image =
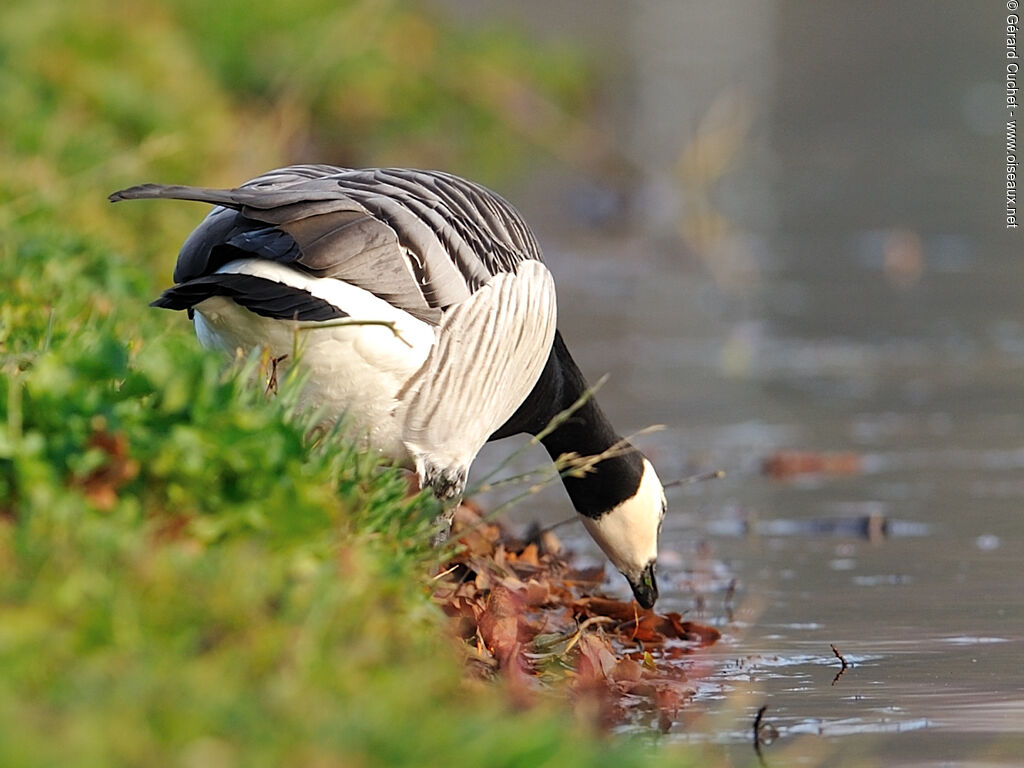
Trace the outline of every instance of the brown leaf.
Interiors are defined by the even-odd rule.
[[[863,471],[861,456],[855,453],[845,452],[778,451],[762,460],[762,473],[775,479],[786,480],[802,475],[817,474],[845,476],[859,474]]]
[[[613,678],[618,682],[637,682],[641,680],[643,676],[644,670],[640,663],[634,660],[627,658],[619,659],[613,671]]]
[[[103,423],[96,423],[92,434],[87,444],[91,448],[96,448],[106,454],[106,463],[90,472],[78,482],[87,498],[98,508],[105,511],[113,508],[117,504],[119,488],[137,476],[140,468],[139,462],[129,455],[127,436],[122,433],[109,433]]]
[[[712,626],[696,622],[688,621],[683,621],[682,626],[685,640],[692,642],[698,642],[701,647],[711,646],[721,638],[721,632],[716,628]]]
[[[498,660],[502,668],[521,665],[520,619],[522,612],[522,598],[499,583],[490,593],[483,611],[479,618],[479,628],[481,636],[488,647]]]
[[[505,575],[494,579],[507,589],[518,594],[525,593],[527,588],[525,583],[517,577],[513,575]]]
[[[539,568],[540,566],[538,549],[536,544],[530,543],[517,555],[517,562]]]
[[[507,570],[507,552],[504,544],[500,543],[494,548],[492,554],[494,566],[503,571]]]
[[[573,569],[566,575],[565,580],[567,584],[583,586],[599,586],[604,582],[605,576],[605,570],[603,565],[581,569]]]
[[[457,507],[453,518],[452,535],[465,546],[469,555],[488,556],[492,554],[496,544],[501,537],[501,530],[499,526],[493,523],[485,522],[477,506],[468,502],[464,502]]]
[[[549,602],[551,597],[551,585],[549,581],[545,580],[543,582],[536,579],[531,579],[526,584],[526,589],[524,595],[524,599],[527,606],[534,607],[541,606]]]
[[[605,616],[613,618],[621,622],[630,621],[634,619],[637,610],[633,603],[628,603],[600,596],[584,596],[575,603],[575,607],[587,616]]]
[[[577,645],[579,652],[579,658],[577,664],[577,670],[580,677],[586,680],[607,682],[612,679],[617,660],[608,641],[592,633],[586,633],[581,636]]]
[[[493,584],[493,580],[489,572],[483,569],[476,569],[476,575],[474,580],[474,584],[477,590],[482,591],[486,591],[491,589]]]
[[[158,543],[168,543],[184,539],[189,524],[193,518],[191,515],[183,514],[172,514],[161,518],[153,534],[154,541]]]

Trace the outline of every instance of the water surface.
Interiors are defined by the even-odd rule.
[[[604,88],[614,140],[631,172],[623,180],[586,178],[567,168],[561,182],[514,197],[539,226],[560,291],[560,327],[585,373],[612,375],[598,397],[622,432],[662,423],[667,429],[637,439],[666,479],[722,468],[727,478],[672,491],[660,565],[663,607],[719,624],[724,640],[694,663],[699,692],[668,738],[719,745],[731,765],[756,764],[751,728],[758,709],[780,736],[762,750],[767,765],[1003,766],[1024,765],[1024,241],[1003,228],[1003,3],[934,2],[866,3],[728,2],[651,3],[630,14],[616,4],[585,4],[587,44],[603,46],[611,72]],[[762,473],[763,462],[783,449],[850,459],[841,471],[777,478]],[[570,509],[557,487],[512,516],[562,519]],[[530,22],[553,29],[559,17],[533,2]],[[579,529],[562,530],[588,557],[599,558]],[[521,458],[520,468],[544,463],[542,450]],[[840,679],[833,644],[850,664]],[[491,446],[484,458],[494,460],[510,448]]]

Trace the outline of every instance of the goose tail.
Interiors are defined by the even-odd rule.
[[[237,197],[237,190],[214,189],[190,186],[174,185],[165,185],[148,183],[122,189],[111,194],[108,198],[110,202],[138,199],[175,199],[209,203],[237,208],[239,204]]]

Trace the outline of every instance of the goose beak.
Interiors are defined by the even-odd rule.
[[[655,574],[655,568],[656,564],[653,560],[642,570],[637,579],[626,577],[632,589],[635,599],[643,608],[648,609],[653,607],[658,597],[658,589]]]

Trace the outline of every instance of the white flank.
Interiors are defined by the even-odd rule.
[[[411,378],[423,365],[435,343],[435,328],[362,289],[335,279],[310,277],[288,267],[267,260],[239,259],[226,264],[217,272],[255,275],[299,288],[331,303],[350,317],[322,323],[289,321],[258,316],[224,297],[213,297],[196,305],[195,328],[202,345],[222,349],[231,354],[240,348],[245,353],[264,347],[272,357],[287,356],[279,370],[284,370],[298,358],[308,377],[303,395],[307,405],[333,416],[347,414],[351,434],[365,437],[370,447],[398,461],[412,464],[402,441],[404,424],[399,414],[399,396]],[[383,325],[342,325],[358,321],[392,322],[395,330]]]
[[[665,506],[664,491],[656,472],[648,460],[643,460],[644,469],[640,484],[635,494],[597,519],[581,516],[582,522],[592,537],[616,568],[629,579],[637,580],[646,566],[657,559],[658,537]]]

